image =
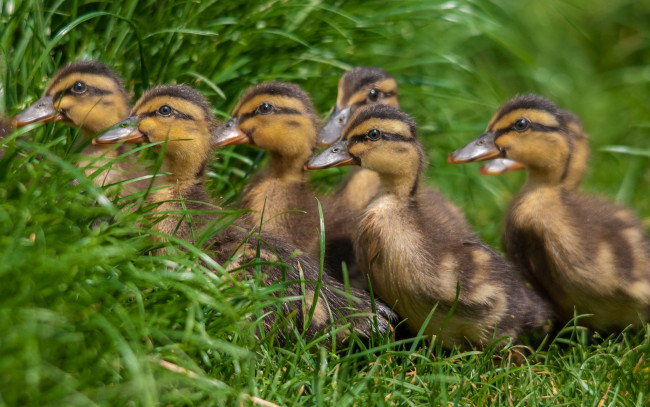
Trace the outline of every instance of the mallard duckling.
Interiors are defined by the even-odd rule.
[[[62,68],[54,77],[45,92],[44,96],[12,119],[12,124],[19,127],[34,123],[54,121],[63,122],[75,127],[80,127],[85,138],[77,140],[78,144],[87,142],[92,135],[108,128],[128,116],[129,110],[129,99],[119,76],[104,64],[96,61],[79,61]],[[118,162],[113,164],[110,170],[103,171],[94,177],[97,185],[108,185],[134,176],[135,163]],[[111,146],[87,144],[80,153],[85,156],[114,158],[126,152],[126,148],[111,149]],[[87,168],[86,173],[87,177],[95,172],[97,168]],[[99,160],[94,164],[99,167],[107,163],[103,160]],[[88,161],[81,161],[79,167],[87,167]]]
[[[160,142],[165,144],[165,153],[160,172],[169,174],[155,178],[157,189],[147,197],[148,203],[160,203],[156,210],[164,215],[151,228],[165,235],[175,235],[184,239],[191,235],[191,225],[183,215],[173,213],[182,208],[181,200],[185,201],[185,207],[190,210],[207,209],[208,196],[203,184],[204,172],[210,156],[210,135],[215,126],[207,100],[188,85],[177,86],[160,86],[149,89],[140,99],[134,107],[129,117],[121,122],[112,129],[95,138],[92,144],[106,147],[120,142],[127,143],[153,143]],[[163,148],[162,144],[154,147],[159,150]]]
[[[495,338],[507,335],[516,341],[523,332],[547,328],[551,314],[545,302],[516,277],[512,266],[470,232],[458,226],[448,201],[441,194],[434,199],[429,195],[420,194],[420,177],[425,164],[425,154],[416,134],[416,125],[412,118],[394,107],[373,105],[359,110],[346,127],[343,138],[308,163],[309,168],[320,168],[338,165],[357,165],[378,172],[383,190],[368,206],[361,219],[355,242],[358,265],[370,278],[373,290],[406,319],[411,331],[418,332],[433,309],[436,311],[424,331],[429,335],[437,335],[446,347],[459,346],[466,347],[467,340],[483,346]]]
[[[313,154],[318,127],[318,121],[310,97],[299,86],[287,83],[271,82],[248,88],[234,109],[232,117],[215,132],[214,145],[251,144],[268,152],[268,166],[255,175],[242,194],[241,207],[254,210],[247,215],[247,222],[259,225],[263,215],[262,229],[295,245],[316,257],[320,255],[319,240],[319,216],[316,195],[307,184],[307,174],[303,166],[306,160]],[[320,197],[319,201],[323,205],[326,243],[326,260],[332,270],[340,270],[341,262],[345,260],[351,270],[350,275],[354,285],[363,287],[365,282],[361,279],[356,278],[353,268],[354,258],[352,236],[358,211],[348,208],[334,197]]]
[[[389,73],[382,69],[373,67],[355,67],[344,74],[339,81],[336,105],[332,107],[330,117],[317,138],[317,145],[328,146],[340,139],[343,131],[351,116],[358,108],[372,104],[379,103],[399,108],[398,93],[398,86],[396,81]],[[337,193],[345,203],[346,207],[360,211],[364,209],[368,203],[378,193],[380,182],[377,173],[362,168],[358,168],[350,173]]]
[[[191,234],[190,226],[180,213],[187,209],[215,209],[209,202],[203,184],[203,173],[211,152],[211,134],[214,124],[207,100],[193,89],[184,85],[156,87],[147,91],[134,107],[129,118],[93,140],[97,144],[165,142],[162,171],[171,173],[157,182],[167,186],[149,196],[150,203],[161,203],[158,209],[173,213],[154,224],[153,228],[159,232],[187,239]],[[390,329],[390,321],[395,320],[395,313],[380,301],[376,301],[377,313],[372,313],[372,302],[368,292],[352,289],[350,298],[345,293],[345,287],[326,273],[322,275],[322,286],[318,297],[314,296],[315,287],[308,282],[319,281],[319,263],[306,255],[296,255],[297,248],[269,234],[262,234],[260,238],[271,246],[261,245],[259,255],[262,261],[275,262],[281,259],[289,268],[265,264],[260,265],[266,274],[263,282],[269,285],[283,280],[298,283],[288,285],[280,295],[300,299],[286,302],[281,309],[285,315],[297,314],[297,322],[301,329],[305,323],[301,303],[303,299],[308,310],[316,299],[314,315],[306,332],[309,340],[334,320],[338,327],[350,322],[352,330],[363,336],[369,336],[375,331],[374,316],[378,318],[378,329],[382,334]],[[211,253],[219,262],[226,263],[236,250],[242,255],[231,268],[242,265],[257,257],[257,237],[249,238],[248,232],[239,228],[232,227],[209,242]],[[270,313],[264,317],[264,328],[269,330],[273,329],[274,315]],[[342,342],[349,336],[350,330],[342,330],[337,336],[337,341]],[[301,290],[300,280],[305,280],[305,294]],[[201,223],[206,223],[209,219],[203,219]],[[249,229],[255,225],[244,225]],[[162,150],[162,145],[154,147]],[[246,273],[254,272],[246,268]],[[247,244],[239,246],[248,239]],[[342,316],[345,321],[339,321]]]
[[[507,214],[503,240],[507,254],[525,273],[526,278],[552,302],[559,317],[564,321],[571,320],[575,311],[594,315],[579,321],[587,326],[604,331],[617,331],[629,325],[639,325],[639,313],[646,318],[650,317],[650,243],[642,226],[631,211],[597,197],[584,195],[576,191],[586,167],[588,151],[586,135],[581,131],[578,119],[573,115],[557,107],[553,102],[536,95],[517,96],[503,105],[491,120],[486,131],[481,137],[485,139],[483,151],[462,148],[450,156],[451,162],[466,162],[498,157],[510,158],[524,165],[528,175],[526,183],[511,204]]]

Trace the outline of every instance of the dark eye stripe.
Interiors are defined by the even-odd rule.
[[[529,128],[541,132],[556,132],[561,130],[560,127],[555,127],[547,126],[534,122],[530,122]],[[517,132],[511,126],[494,131],[495,139],[507,133],[514,131]]]
[[[193,116],[180,112],[175,109],[172,108],[172,113],[168,117],[173,117],[177,119],[186,120],[195,120]],[[152,117],[157,115],[156,111],[149,112],[143,113],[137,116],[144,118]]]
[[[287,115],[299,115],[304,114],[297,110],[289,108],[285,108],[274,106],[273,110],[272,115],[282,114]],[[254,111],[249,113],[245,113],[238,116],[240,124],[249,119],[258,115]]]
[[[388,133],[382,131],[380,139],[384,139],[390,141],[412,142],[416,142],[416,139],[411,137],[405,137],[401,135],[393,133]],[[366,140],[367,133],[351,136],[348,142],[349,147],[355,144],[362,142]]]
[[[87,86],[87,90],[82,95],[99,96],[103,96],[107,95],[112,94],[112,92],[88,85]],[[67,88],[55,93],[53,96],[54,100],[60,99],[62,97],[69,94],[78,96],[82,96],[80,94],[76,94],[69,89],[71,88]]]

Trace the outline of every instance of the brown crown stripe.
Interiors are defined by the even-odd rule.
[[[380,68],[368,67],[356,67],[345,73],[341,79],[343,93],[349,95],[354,93],[359,90],[372,84],[389,78],[393,78],[389,73]]]

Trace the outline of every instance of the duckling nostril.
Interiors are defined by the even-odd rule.
[[[344,124],[344,118],[342,117],[340,117],[337,119],[339,124],[342,125]]]
[[[338,148],[334,148],[333,150],[332,148],[332,153],[336,153],[335,154],[340,152],[340,149]]]

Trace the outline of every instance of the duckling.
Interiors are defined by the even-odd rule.
[[[121,142],[130,143],[146,143],[167,142],[153,148],[164,150],[162,171],[171,173],[158,181],[159,186],[166,185],[149,196],[149,203],[154,204],[159,203],[158,210],[172,213],[151,226],[156,231],[186,239],[191,235],[190,226],[181,214],[185,209],[212,209],[203,186],[203,174],[211,152],[211,134],[215,126],[207,100],[193,89],[184,85],[154,87],[145,93],[132,110],[131,116],[107,132],[95,138],[94,143],[98,145],[107,145]],[[250,238],[246,230],[255,226],[243,223],[240,227],[232,227],[219,234],[206,245],[218,262],[226,263],[235,252],[241,256],[230,266],[236,269],[257,258],[257,242],[264,242],[260,245],[259,260],[270,262],[261,265],[265,274],[264,283],[268,285],[284,280],[288,282],[305,282],[305,294],[301,290],[301,283],[288,284],[283,292],[275,294],[293,298],[282,305],[282,312],[287,316],[296,313],[299,327],[305,329],[308,339],[312,338],[334,320],[339,328],[349,323],[351,328],[341,330],[335,338],[340,344],[350,336],[350,329],[363,336],[373,335],[376,326],[382,335],[390,329],[390,324],[396,317],[393,311],[380,301],[376,302],[376,315],[372,310],[372,302],[369,293],[355,289],[351,290],[351,297],[345,294],[345,287],[326,273],[322,275],[322,286],[318,296],[314,295],[315,287],[309,283],[319,280],[319,263],[303,253],[296,255],[297,248],[267,233]],[[305,327],[305,317],[302,313],[302,300],[308,310],[313,305],[315,310],[310,325]],[[268,332],[273,328],[274,316],[270,311],[264,318],[264,327]],[[250,266],[243,271],[251,276],[254,272]],[[288,268],[275,265],[278,261],[285,263]],[[201,219],[198,223],[205,224],[211,219]],[[372,321],[376,316],[378,323]]]
[[[268,166],[253,178],[243,193],[240,206],[254,211],[247,214],[247,222],[259,225],[263,220],[263,230],[281,238],[317,257],[320,253],[319,240],[319,215],[316,196],[307,183],[307,174],[303,166],[314,150],[318,126],[318,121],[310,97],[299,86],[287,83],[271,82],[248,88],[234,109],[232,117],[215,132],[213,145],[218,146],[237,144],[251,144],[268,152]],[[352,249],[352,230],[357,212],[338,203],[336,198],[320,196],[319,200],[323,206],[326,237],[326,260],[332,270],[340,270],[342,260],[349,265],[351,280],[355,286],[363,287],[365,282],[354,274],[354,256]],[[304,211],[288,213],[295,210]]]
[[[383,69],[372,67],[355,67],[344,74],[339,81],[336,105],[332,107],[330,117],[317,138],[317,144],[321,146],[328,146],[340,139],[343,131],[351,116],[360,107],[378,103],[399,108],[398,93],[398,86],[395,78]],[[377,173],[361,168],[352,171],[337,192],[342,198],[348,208],[355,210],[362,211],[379,190],[380,182]]]
[[[34,123],[54,121],[81,128],[84,138],[76,141],[81,145],[97,132],[104,130],[128,116],[129,110],[129,100],[122,81],[117,74],[105,65],[96,61],[78,61],[64,67],[55,75],[45,92],[44,96],[12,119],[12,125],[19,127]],[[135,163],[120,162],[113,164],[110,170],[100,172],[94,179],[99,186],[115,183],[135,176]],[[80,153],[85,156],[114,158],[126,152],[125,148],[110,149],[112,146],[88,144]],[[85,173],[88,177],[95,172],[97,168],[87,168]],[[94,164],[100,168],[107,163],[103,160],[99,160]],[[79,163],[79,167],[88,167],[89,162],[84,160]]]
[[[587,166],[588,142],[576,116],[559,108],[551,101],[536,95],[523,95],[506,102],[496,113],[481,136],[485,141],[482,151],[470,148],[462,148],[450,156],[451,162],[466,162],[502,157],[514,160],[524,165],[528,175],[526,182],[508,209],[503,239],[506,253],[523,271],[527,279],[554,305],[557,315],[565,322],[574,316],[574,309],[581,314],[594,314],[579,321],[596,330],[608,332],[617,331],[629,325],[639,325],[639,314],[646,318],[650,317],[650,242],[641,224],[631,211],[598,197],[589,196],[579,193],[578,187]]]
[[[93,140],[93,144],[104,147],[121,142],[126,143],[148,143],[163,142],[153,148],[160,150],[165,143],[165,155],[159,172],[170,174],[156,177],[156,190],[147,196],[148,203],[158,203],[157,212],[162,213],[151,228],[165,235],[175,235],[182,238],[186,238],[191,235],[191,222],[185,217],[177,213],[182,207],[181,200],[185,201],[185,207],[189,210],[211,209],[204,203],[209,201],[208,196],[203,184],[203,177],[210,154],[210,133],[216,127],[207,101],[191,87],[184,85],[177,86],[160,86],[149,89],[140,99],[134,107],[129,117]]]
[[[416,134],[416,124],[410,116],[391,106],[372,105],[357,111],[346,127],[343,138],[306,164],[313,169],[339,165],[357,165],[378,172],[382,186],[381,193],[373,199],[362,216],[355,240],[357,263],[370,278],[372,289],[404,318],[413,332],[418,332],[431,312],[436,310],[424,330],[426,334],[438,336],[445,347],[467,347],[467,340],[479,345],[487,345],[493,338],[508,335],[516,342],[523,332],[547,329],[552,314],[544,301],[516,277],[513,267],[472,233],[457,225],[454,211],[449,210],[451,203],[440,194],[436,198],[420,193],[420,179],[425,163],[425,154]]]

